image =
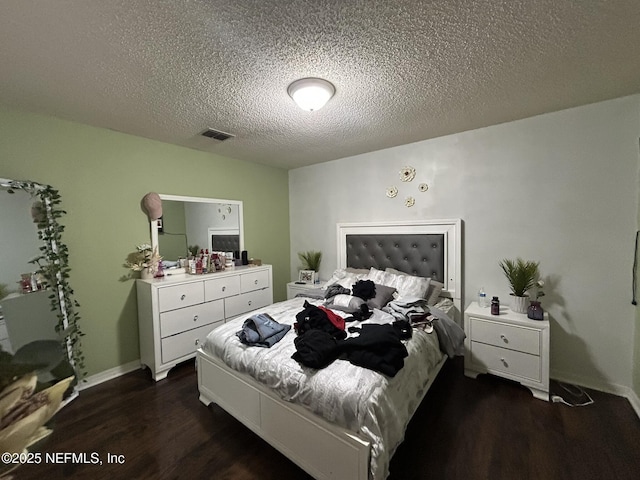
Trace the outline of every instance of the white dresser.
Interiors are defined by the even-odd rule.
[[[136,280],[141,364],[148,366],[155,381],[165,378],[172,367],[181,362],[194,357],[199,344],[211,330],[225,321],[249,311],[273,304],[272,269],[270,265],[257,266],[245,266],[205,275],[185,275],[167,276],[163,279],[143,280]]]
[[[475,378],[479,373],[489,373],[516,381],[530,389],[536,398],[549,401],[549,352],[550,330],[549,318],[546,312],[542,321],[532,320],[525,314],[515,313],[503,306],[498,316],[491,315],[490,308],[482,308],[474,301],[465,311],[464,318],[466,338],[465,343],[465,359],[464,363],[465,375]]]

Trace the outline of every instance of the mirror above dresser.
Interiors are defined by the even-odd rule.
[[[151,221],[151,233],[152,247],[157,248],[159,253],[163,258],[163,262],[171,268],[181,258],[187,258],[190,251],[207,249],[211,252],[222,251],[235,253],[244,250],[243,207],[242,201],[232,200],[159,194],[162,204],[162,217],[156,221]]]

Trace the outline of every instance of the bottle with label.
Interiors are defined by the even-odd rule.
[[[491,305],[491,314],[494,315],[499,315],[500,313],[500,306],[499,299],[496,295],[492,298]]]
[[[480,307],[485,308],[489,306],[489,305],[486,293],[483,287],[481,287],[478,293],[478,303]]]

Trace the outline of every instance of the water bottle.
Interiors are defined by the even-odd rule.
[[[478,293],[478,303],[480,307],[485,308],[489,306],[489,304],[487,300],[487,296],[485,291],[483,287],[481,287]]]

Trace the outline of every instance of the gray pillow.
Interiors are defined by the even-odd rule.
[[[346,272],[356,274],[362,275],[366,275],[369,273],[369,269],[360,269],[349,267],[348,266],[345,270]]]
[[[439,300],[439,296],[444,288],[444,284],[440,282],[435,281],[432,279],[426,294],[425,297],[427,300],[427,304],[431,306],[435,305]]]
[[[382,285],[378,284],[375,284],[376,297],[368,300],[367,303],[370,308],[374,308],[381,309],[390,301],[394,298],[395,288]]]

